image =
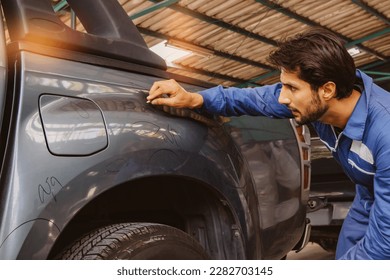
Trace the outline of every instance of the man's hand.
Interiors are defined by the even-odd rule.
[[[177,108],[198,108],[202,106],[203,102],[203,98],[200,94],[188,92],[178,84],[175,80],[171,79],[171,80],[162,81],[158,81],[154,83],[149,92],[149,96],[147,98],[148,102],[154,105],[164,105]]]

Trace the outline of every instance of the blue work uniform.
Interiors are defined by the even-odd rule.
[[[349,212],[343,224],[337,247],[336,259],[390,259],[390,93],[373,83],[373,79],[357,69],[356,75],[364,83],[361,95],[343,131],[338,135],[333,126],[319,122],[312,123],[320,138],[332,153],[334,157],[342,166],[344,171],[356,185],[356,195]],[[228,116],[251,115],[259,115],[277,118],[293,118],[289,109],[278,101],[282,85],[278,82],[277,84],[245,89],[216,87],[199,92],[203,96],[204,102],[202,109],[214,114]]]

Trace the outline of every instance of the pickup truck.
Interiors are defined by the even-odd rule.
[[[50,0],[1,0],[4,19],[0,23],[0,259],[282,259],[290,250],[299,250],[307,243],[310,225],[305,215],[310,185],[310,135],[307,127],[297,127],[293,121],[244,116],[232,118],[206,115],[192,110],[178,110],[156,107],[146,103],[146,94],[155,80],[175,78],[188,90],[201,90],[211,85],[168,73],[164,60],[150,51],[136,27],[116,0],[67,0],[87,32],[77,31],[64,24],[56,14]]]

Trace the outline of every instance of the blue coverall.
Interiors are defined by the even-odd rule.
[[[337,246],[336,259],[390,259],[390,93],[373,83],[373,79],[357,69],[356,75],[363,81],[364,89],[343,131],[337,136],[333,126],[317,122],[312,123],[320,138],[332,153],[350,179],[356,184],[356,195],[349,212],[343,224]],[[273,85],[245,89],[216,87],[199,92],[203,96],[204,102],[202,109],[214,114],[228,116],[251,115],[263,115],[276,118],[291,118],[292,114],[286,106],[279,103],[278,99],[282,85],[278,83]]]

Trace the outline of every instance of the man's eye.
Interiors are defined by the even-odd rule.
[[[297,88],[294,87],[290,85],[287,84],[283,86],[287,89],[285,90],[287,90],[291,92],[293,92],[297,91]]]
[[[296,88],[290,85],[287,85],[288,89],[292,92],[295,92],[296,90]]]

